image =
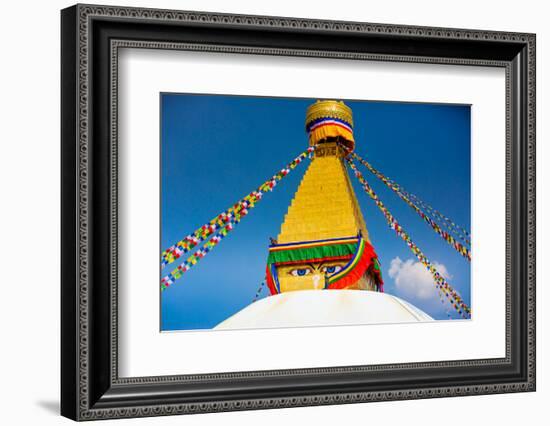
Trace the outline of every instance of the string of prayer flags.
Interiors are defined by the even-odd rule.
[[[456,224],[450,219],[413,194],[407,191],[394,181],[390,179],[373,167],[370,163],[353,152],[352,155],[356,159],[400,197],[422,217],[427,222],[433,227],[436,232],[440,235],[463,256],[471,260],[471,256],[469,248],[465,247],[454,238],[455,237],[463,241],[466,245],[470,246],[470,234],[462,227]],[[429,212],[432,217],[443,221],[443,225],[452,235],[441,229],[441,227],[417,206],[420,205]]]
[[[265,280],[260,284],[260,285],[257,290],[254,299],[253,298],[252,303],[256,302],[258,299],[264,288],[266,283]]]
[[[185,238],[174,246],[164,251],[161,265],[165,266],[180,257],[184,253],[190,250],[201,242],[207,239],[213,234],[216,229],[221,229],[206,242],[175,269],[161,279],[161,290],[163,291],[170,286],[186,272],[199,262],[202,259],[224,238],[233,230],[236,226],[262,198],[263,193],[271,191],[282,178],[286,176],[314,151],[314,147],[310,147],[289,163],[286,167],[282,169],[271,178],[258,187],[258,189],[249,194],[233,206],[213,219],[214,225],[218,224],[217,219],[219,217],[223,226],[219,227],[212,225],[212,221],[195,231],[190,239]],[[179,244],[183,241],[187,241],[192,243],[186,245],[184,250]]]
[[[170,273],[164,276],[161,280],[161,290],[163,291],[170,286],[186,272],[198,263],[202,259],[224,238],[228,235],[248,212],[248,210],[243,210],[238,214],[236,215],[234,221],[228,224],[224,227],[200,248],[198,249]]]
[[[403,191],[407,196],[427,210],[432,216],[438,218],[443,221],[444,226],[452,232],[456,236],[460,239],[466,244],[470,246],[471,244],[471,236],[469,232],[461,226],[457,224],[424,201],[418,198],[416,195],[403,190]]]
[[[376,204],[385,217],[391,229],[395,231],[399,237],[401,237],[416,257],[427,269],[432,275],[434,279],[434,283],[438,292],[442,292],[454,309],[464,318],[471,318],[471,310],[461,297],[438,271],[416,244],[412,240],[390,212],[381,201],[350,158],[348,157],[346,161],[363,187],[365,191]]]
[[[449,233],[442,229],[439,224],[435,222],[432,218],[425,214],[401,189],[395,182],[391,181],[373,167],[365,160],[353,152],[352,156],[362,164],[403,200],[408,205],[427,223],[431,226],[434,231],[439,235],[460,254],[468,260],[471,261],[471,253],[470,249],[466,247],[458,241]]]
[[[242,210],[252,208],[262,197],[264,193],[272,190],[282,178],[286,176],[314,151],[314,147],[309,147],[308,149],[295,158],[282,169],[256,189],[244,197],[227,210],[221,213],[199,228],[179,241],[175,244],[162,252],[161,257],[161,269],[173,262],[205,240],[209,238],[217,230],[223,228],[228,224],[234,222],[235,216],[239,214]]]

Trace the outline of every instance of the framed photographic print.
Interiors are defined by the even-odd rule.
[[[535,36],[530,34],[82,5],[62,10],[62,415],[77,420],[131,417],[527,391],[535,390]]]

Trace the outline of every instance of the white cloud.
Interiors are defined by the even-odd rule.
[[[416,301],[420,302],[439,301],[439,296],[432,275],[423,264],[417,261],[410,259],[404,261],[397,257],[391,261],[388,275],[394,279],[395,285],[400,295],[414,303]],[[444,264],[433,262],[434,265],[438,271],[444,278],[448,279],[452,278]]]

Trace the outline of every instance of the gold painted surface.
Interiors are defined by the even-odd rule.
[[[330,156],[336,156],[340,158],[345,157],[346,153],[343,148],[339,146],[336,142],[326,142],[318,145],[314,152],[314,157],[316,158]]]
[[[364,238],[369,241],[367,229],[348,175],[343,162],[339,155],[327,155],[320,157],[316,156],[312,160],[298,188],[286,214],[277,239],[279,244],[316,240],[356,236],[360,230]]]
[[[313,158],[298,188],[286,214],[277,239],[279,244],[356,236],[360,230],[364,239],[370,242],[364,219],[360,209],[339,149],[332,149],[331,144],[326,144],[323,151]],[[318,264],[290,266],[281,266],[277,268],[280,287],[281,292],[299,290],[324,288],[324,275],[323,268],[329,266],[344,266],[348,261],[336,261],[323,264]],[[353,288],[374,290],[371,277],[364,277],[356,283]],[[309,268],[310,272],[304,276],[293,275],[292,271],[301,268]]]
[[[306,126],[312,121],[319,118],[325,118],[327,117],[340,119],[348,123],[353,127],[353,117],[351,108],[350,108],[341,101],[327,100],[319,100],[308,107],[306,114]]]

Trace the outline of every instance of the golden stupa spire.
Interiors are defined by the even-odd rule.
[[[353,134],[353,119],[351,109],[341,101],[317,101],[308,108],[306,115],[306,130],[309,135],[309,144],[316,147],[313,159],[304,175],[285,216],[276,243],[270,249],[270,260],[268,264],[268,282],[271,275],[271,290],[277,292],[311,289],[338,288],[374,290],[382,288],[377,259],[371,246],[367,229],[344,163],[344,158],[355,146]],[[352,280],[349,273],[354,265],[348,265],[353,261],[358,262],[357,254],[361,244],[373,253],[364,255],[362,266],[353,270],[357,274],[357,270],[365,270]],[[329,287],[329,276],[337,277],[338,273],[346,274],[345,287]],[[369,263],[372,270],[368,273]]]

